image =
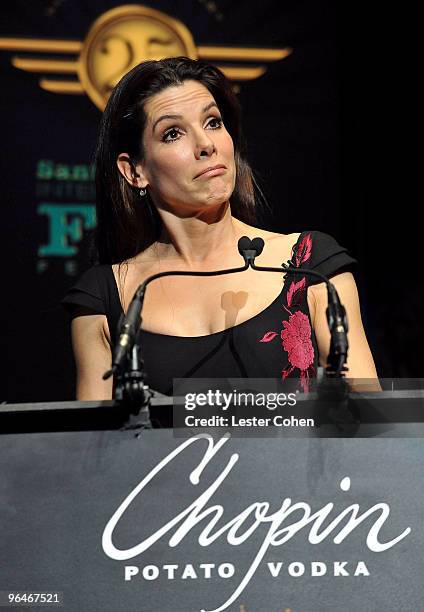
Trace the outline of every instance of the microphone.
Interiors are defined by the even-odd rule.
[[[255,237],[252,241],[252,247],[256,252],[256,256],[259,256],[262,252],[265,244],[263,239],[260,237]]]
[[[112,368],[103,375],[104,380],[108,379],[113,374],[118,371],[126,356],[134,345],[138,331],[139,331],[141,319],[142,299],[137,291],[131,302],[125,317],[122,314],[118,324],[119,332],[118,337],[118,341],[114,350],[112,364]]]
[[[245,258],[245,251],[251,249],[251,245],[252,243],[251,239],[246,236],[242,236],[238,241],[238,250],[241,256]]]
[[[327,374],[334,375],[343,371],[345,362],[347,358],[348,350],[349,346],[347,334],[349,329],[347,316],[345,308],[342,304],[333,283],[327,284],[328,300],[328,305],[326,311],[326,316],[331,336],[330,349],[329,355],[330,369],[327,367]]]
[[[255,258],[261,254],[263,250],[265,244],[263,238],[257,237],[252,240],[247,237],[248,236],[244,236],[239,239],[238,244],[238,249],[240,253],[244,259],[247,266],[254,264]]]

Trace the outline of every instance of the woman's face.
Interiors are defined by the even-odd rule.
[[[147,186],[152,198],[157,207],[173,211],[185,216],[220,205],[224,202],[228,201],[234,189],[236,174],[233,141],[222,122],[220,112],[212,95],[205,86],[195,80],[187,80],[182,85],[169,87],[148,99],[145,104],[147,120],[143,138],[144,159],[136,166],[140,188]]]

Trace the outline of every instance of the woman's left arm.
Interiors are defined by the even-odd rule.
[[[349,378],[362,379],[378,377],[372,355],[367,340],[362,321],[357,287],[352,273],[347,272],[334,275],[331,280],[338,292],[340,299],[346,310],[349,328],[348,335],[349,345],[346,376]],[[319,351],[319,361],[322,366],[326,367],[330,344],[330,335],[326,315],[326,310],[328,303],[326,284],[320,283],[310,287],[307,295],[312,295],[315,305],[315,315],[313,323]]]

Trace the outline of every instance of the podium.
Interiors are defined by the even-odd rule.
[[[390,611],[423,609],[424,541],[423,517],[424,429],[423,391],[402,391],[367,394],[356,398],[361,421],[353,435],[334,435],[334,425],[324,423],[318,437],[286,431],[271,437],[236,437],[222,431],[214,433],[200,430],[181,439],[172,429],[143,430],[127,428],[129,414],[111,402],[61,402],[53,404],[9,405],[0,406],[0,489],[1,559],[0,576],[1,606],[9,593],[60,593],[61,608],[68,611],[185,612],[230,610],[240,612]],[[155,403],[166,405],[170,399],[157,397]],[[37,604],[43,611],[60,605]],[[30,604],[20,603],[14,606],[23,611]]]

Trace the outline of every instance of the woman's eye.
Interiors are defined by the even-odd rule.
[[[181,135],[181,130],[178,128],[170,128],[163,134],[162,139],[163,142],[172,142],[177,140]],[[221,117],[211,117],[206,124],[206,129],[219,129],[223,124]]]
[[[165,142],[171,142],[178,139],[178,138],[180,134],[179,130],[175,128],[172,128],[167,131],[166,131],[161,139]]]
[[[207,124],[207,127],[211,129],[217,129],[221,127],[222,125],[222,119],[219,117],[212,117]]]

